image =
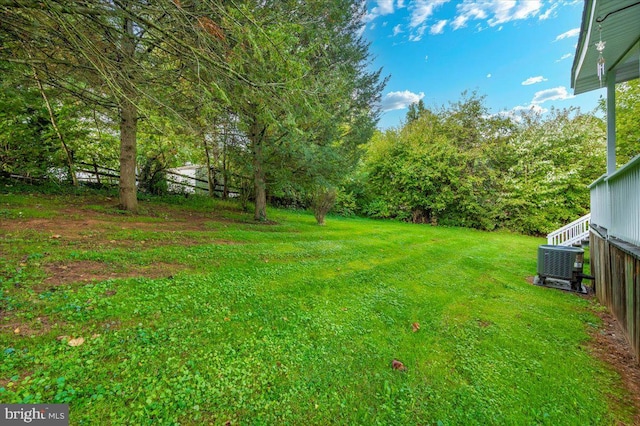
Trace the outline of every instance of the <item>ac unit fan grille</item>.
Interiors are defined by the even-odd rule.
[[[577,255],[583,253],[583,249],[572,247],[546,245],[540,245],[538,252],[538,275],[542,277],[546,277],[571,280]]]

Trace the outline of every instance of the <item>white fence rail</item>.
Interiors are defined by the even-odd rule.
[[[547,240],[549,245],[556,245],[569,246],[580,243],[584,240],[587,240],[589,236],[589,227],[591,219],[591,214],[587,214],[571,223],[547,235]]]
[[[607,230],[608,235],[640,247],[640,154],[610,176],[601,178],[590,185],[591,195],[591,205],[592,223]]]

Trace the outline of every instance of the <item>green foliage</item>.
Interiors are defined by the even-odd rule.
[[[561,111],[553,110],[546,119],[536,115],[523,116],[523,121],[517,136],[514,140],[510,163],[506,176],[508,184],[504,210],[505,220],[516,230],[529,233],[546,233],[563,223],[569,222],[589,212],[589,193],[587,186],[598,178],[604,168],[605,157],[604,138],[604,125],[600,119],[590,115],[574,114],[568,110]]]
[[[602,121],[594,116],[582,114],[576,110],[553,110],[545,116],[529,111],[513,118],[488,115],[482,96],[465,94],[461,100],[437,111],[431,111],[419,105],[410,110],[407,123],[399,128],[376,133],[368,145],[361,173],[368,177],[360,182],[362,192],[366,194],[358,199],[359,212],[378,218],[392,218],[415,222],[469,227],[489,230],[503,228],[534,235],[544,234],[586,213],[589,208],[589,194],[587,186],[598,177],[604,165],[604,137]]]
[[[51,126],[48,113],[38,90],[30,85],[29,81],[21,78],[22,68],[0,63],[0,72],[3,76],[0,86],[0,172],[14,173],[26,176],[41,177],[47,176],[49,168],[63,165],[63,160]]]
[[[266,194],[277,199],[292,197],[286,204],[298,204],[298,199],[308,199],[316,182],[334,183],[357,163],[358,147],[368,139],[377,121],[376,104],[385,81],[380,82],[380,72],[365,71],[369,58],[368,46],[359,36],[360,20],[364,12],[364,6],[341,0],[335,2],[301,7],[295,2],[286,1],[249,5],[244,13],[253,17],[252,21],[265,23],[258,32],[245,42],[234,47],[233,64],[241,68],[250,80],[260,83],[253,86],[232,84],[234,94],[239,99],[229,107],[238,118],[238,128],[246,134],[249,141],[248,149],[240,151],[244,156],[244,165],[255,181],[256,219],[264,220]]]
[[[146,192],[156,195],[162,195],[168,193],[168,187],[165,170],[167,166],[163,165],[157,156],[155,157],[147,158],[146,161],[140,163],[139,184],[139,189]]]
[[[103,208],[114,201],[98,197],[0,195],[0,209],[9,211],[35,205],[56,224],[64,220],[66,232],[58,239],[22,225],[0,235],[0,403],[69,403],[72,424],[169,424],[404,424],[631,424],[635,414],[619,376],[587,351],[590,332],[599,333],[596,303],[570,294],[529,285],[524,279],[535,271],[535,252],[542,240],[503,232],[489,233],[459,228],[414,226],[406,223],[337,218],[321,229],[311,214],[273,210],[268,213],[278,224],[257,224],[235,204],[202,197],[144,197],[140,202],[149,215],[125,215]],[[91,268],[82,269],[83,277],[54,284],[46,277],[55,268],[91,265],[88,260],[120,275],[90,280]],[[400,359],[409,369],[402,373],[391,368],[391,360]],[[162,275],[144,272],[155,264],[167,267]],[[79,347],[68,344],[78,336],[85,339]],[[421,325],[416,333],[411,329],[414,321]],[[90,216],[99,226],[85,224]]]
[[[327,214],[332,208],[334,206],[337,196],[337,190],[334,188],[329,188],[318,186],[312,195],[311,207],[312,207],[315,217],[319,225],[325,225],[325,218]]]
[[[236,2],[203,1],[182,3],[171,0],[151,2],[114,2],[99,0],[84,4],[52,2],[38,9],[19,2],[2,6],[0,33],[2,66],[18,69],[13,63],[30,65],[23,70],[39,72],[43,85],[60,108],[60,124],[77,161],[120,169],[120,207],[132,211],[137,209],[135,169],[143,171],[142,190],[161,191],[158,171],[185,161],[203,163],[223,171],[227,178],[231,172],[255,178],[253,197],[261,219],[265,219],[267,191],[278,198],[291,193],[306,199],[317,181],[333,183],[358,162],[359,146],[369,139],[378,117],[377,104],[383,85],[379,71],[368,71],[369,51],[359,32],[366,5],[348,0],[303,5],[296,1]],[[23,169],[55,167],[55,139],[50,136],[41,106],[31,109],[9,104],[11,93],[7,91],[7,100],[0,100],[1,112],[8,117],[0,133],[17,133],[0,148],[1,165],[25,163]],[[73,105],[69,117],[79,119],[86,141],[73,135],[72,120],[66,118],[64,108]],[[239,135],[235,144],[227,144],[219,135],[221,126],[234,128]],[[29,87],[19,85],[17,92]]]
[[[637,120],[640,115],[640,80],[636,79],[623,84],[618,85],[616,89],[616,126],[617,138],[616,142],[617,146],[616,158],[619,166],[624,165],[634,157],[640,154],[640,125]]]
[[[350,217],[355,216],[358,209],[357,203],[355,195],[351,192],[345,192],[343,188],[337,191],[335,204],[332,210],[337,214],[346,217]]]
[[[0,100],[0,170],[25,176],[46,177],[57,179],[67,177],[67,160],[60,141],[52,126],[50,118],[41,94],[36,87],[29,68],[0,62],[0,69],[3,73],[4,77],[1,83]],[[69,149],[74,164],[86,163],[91,164],[95,163],[107,167],[116,167],[118,163],[117,139],[113,134],[113,121],[110,117],[88,108],[83,104],[59,91],[47,88],[48,93],[57,125]]]

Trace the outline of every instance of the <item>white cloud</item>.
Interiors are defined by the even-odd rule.
[[[430,34],[434,35],[441,34],[443,33],[445,25],[446,25],[448,21],[446,20],[440,20],[435,24],[431,26],[430,30]]]
[[[378,0],[378,7],[380,11],[380,15],[385,15],[393,13],[394,9],[393,4],[393,0]]]
[[[450,1],[451,0],[416,0],[411,3],[410,10],[411,10],[410,27],[414,28],[419,26],[423,24],[430,16],[432,16],[436,8]]]
[[[562,56],[557,60],[554,62],[559,62],[572,57],[573,55],[571,53],[567,53]]]
[[[579,35],[580,30],[579,28],[576,28],[569,30],[564,33],[561,34],[556,37],[555,41],[561,40],[567,38],[575,37]]]
[[[512,13],[504,16],[506,22],[513,20],[523,20],[536,15],[539,13],[543,6],[543,0],[529,0],[520,2],[518,7],[515,8]]]
[[[400,9],[404,7],[405,6],[404,4],[404,0],[398,0],[397,3],[397,8]]]
[[[457,15],[454,19],[451,24],[454,30],[457,30],[465,26],[467,21],[468,21],[468,18],[462,15]]]
[[[539,83],[549,80],[541,76],[537,76],[533,77],[530,77],[521,83],[523,85],[530,85]]]
[[[555,3],[548,9],[542,14],[539,16],[539,20],[546,20],[552,17],[556,17],[557,15],[558,14],[554,11],[558,8],[558,3]]]
[[[490,73],[489,74],[488,73],[486,77],[488,78],[491,78],[492,76],[492,74]]]
[[[413,41],[416,42],[421,40],[427,27],[426,25],[421,25],[415,32],[415,33],[410,35],[409,37],[409,41]]]
[[[425,94],[421,92],[417,94],[407,90],[404,91],[390,92],[385,95],[382,101],[381,106],[382,111],[385,112],[393,110],[398,110],[406,108],[413,103],[415,103],[424,98]]]
[[[456,30],[465,26],[467,22],[471,19],[486,19],[487,15],[484,9],[485,3],[480,4],[474,1],[466,1],[463,3],[457,5],[458,15],[454,19],[452,25],[455,31]]]
[[[464,27],[471,20],[487,20],[488,25],[492,27],[515,20],[523,20],[535,16],[539,13],[543,6],[542,0],[529,0],[525,1],[507,0],[464,0],[464,2],[457,5],[457,14],[452,23],[453,29],[458,29]]]
[[[510,118],[517,122],[522,122],[523,118],[523,114],[526,114],[530,112],[539,114],[543,114],[549,111],[549,110],[540,106],[536,104],[532,104],[523,106],[520,105],[515,107],[510,110],[500,111],[497,115]]]
[[[564,86],[557,86],[559,87],[544,90],[536,92],[532,100],[532,104],[541,104],[548,101],[557,100],[564,100],[573,98],[574,96],[569,94],[567,90]]]
[[[531,104],[527,106],[517,106],[510,110],[516,113],[522,111],[529,112],[527,111],[532,111],[538,113],[545,113],[549,111],[548,109],[544,108],[539,105],[535,104]]]
[[[377,0],[377,6],[372,8],[370,12],[365,15],[363,19],[365,23],[371,22],[379,16],[389,15],[394,12],[393,0]]]
[[[399,34],[403,32],[401,24],[397,24],[393,29],[393,36],[397,36]]]

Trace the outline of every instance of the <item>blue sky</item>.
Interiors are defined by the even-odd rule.
[[[583,7],[582,0],[380,0],[376,1],[366,0],[368,14],[364,17],[363,37],[371,43],[370,51],[374,57],[373,68],[383,68],[383,75],[391,75],[382,97],[382,115],[378,127],[385,128],[399,125],[404,120],[409,104],[422,99],[426,106],[435,108],[459,100],[463,91],[475,91],[484,96],[491,113],[508,113],[531,108],[544,112],[552,107],[559,108],[580,107],[583,112],[592,111],[605,91],[599,90],[573,97],[570,80],[571,68],[575,53]]]

